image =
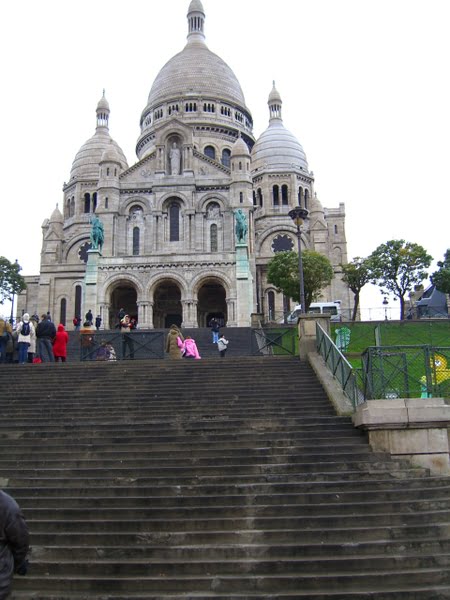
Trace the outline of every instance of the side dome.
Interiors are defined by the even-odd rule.
[[[56,203],[56,207],[52,213],[49,220],[49,223],[61,223],[61,225],[64,221],[63,216],[57,204]]]
[[[96,109],[97,119],[97,125],[95,134],[90,139],[85,142],[76,155],[71,168],[70,179],[77,178],[98,179],[99,175],[99,164],[105,151],[114,151],[116,158],[123,170],[128,168],[127,160],[121,148],[111,137],[109,133],[109,106],[104,96],[99,102]]]
[[[305,153],[301,145],[293,134],[288,131],[284,126],[282,122],[278,123],[271,123],[267,129],[258,139],[252,150],[252,169],[257,170],[282,170],[295,168],[299,168],[308,172],[308,166]]]
[[[269,127],[263,132],[256,142],[252,150],[252,170],[255,171],[265,170],[278,171],[298,169],[309,172],[306,155],[301,145],[295,136],[285,128],[281,115],[281,97],[276,89],[274,84],[268,100],[270,115]]]

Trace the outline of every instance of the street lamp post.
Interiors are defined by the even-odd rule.
[[[388,318],[387,313],[387,308],[389,303],[387,297],[388,296],[384,296],[383,302],[385,313],[385,319],[387,322]]]
[[[299,206],[297,206],[288,213],[289,217],[293,220],[297,228],[298,250],[298,259],[299,279],[300,295],[301,313],[306,314],[305,299],[304,285],[303,268],[302,260],[301,243],[301,232],[300,227],[308,215],[308,210],[305,209]]]

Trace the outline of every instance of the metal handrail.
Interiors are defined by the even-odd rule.
[[[354,369],[321,326],[316,322],[316,344],[317,352],[321,355],[330,371],[340,384],[344,393],[351,402],[355,410],[356,406],[364,401],[364,397],[358,387]]]

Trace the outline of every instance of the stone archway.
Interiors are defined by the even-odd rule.
[[[137,324],[138,317],[137,296],[136,289],[129,282],[121,282],[120,284],[116,285],[111,294],[109,314],[109,326],[111,329],[116,327],[119,321],[118,314],[121,308],[125,309],[125,313],[129,315],[131,319],[135,319]]]
[[[199,288],[198,292],[197,309],[197,318],[199,327],[208,327],[212,317],[216,318],[221,326],[225,326],[228,319],[226,297],[226,290],[220,281],[214,278],[211,278],[204,281]]]
[[[153,324],[155,328],[168,328],[170,325],[175,324],[181,327],[183,319],[183,315],[181,299],[181,292],[177,283],[172,280],[164,280],[156,286],[153,296],[154,297],[153,308]]]

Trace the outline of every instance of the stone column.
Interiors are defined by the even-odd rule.
[[[236,318],[236,314],[235,307],[236,303],[235,299],[226,298],[227,310],[227,326],[232,327],[237,326]]]
[[[102,330],[106,329],[110,329],[109,318],[109,312],[110,304],[108,303],[100,303],[99,308],[99,313],[102,320],[100,329]]]

